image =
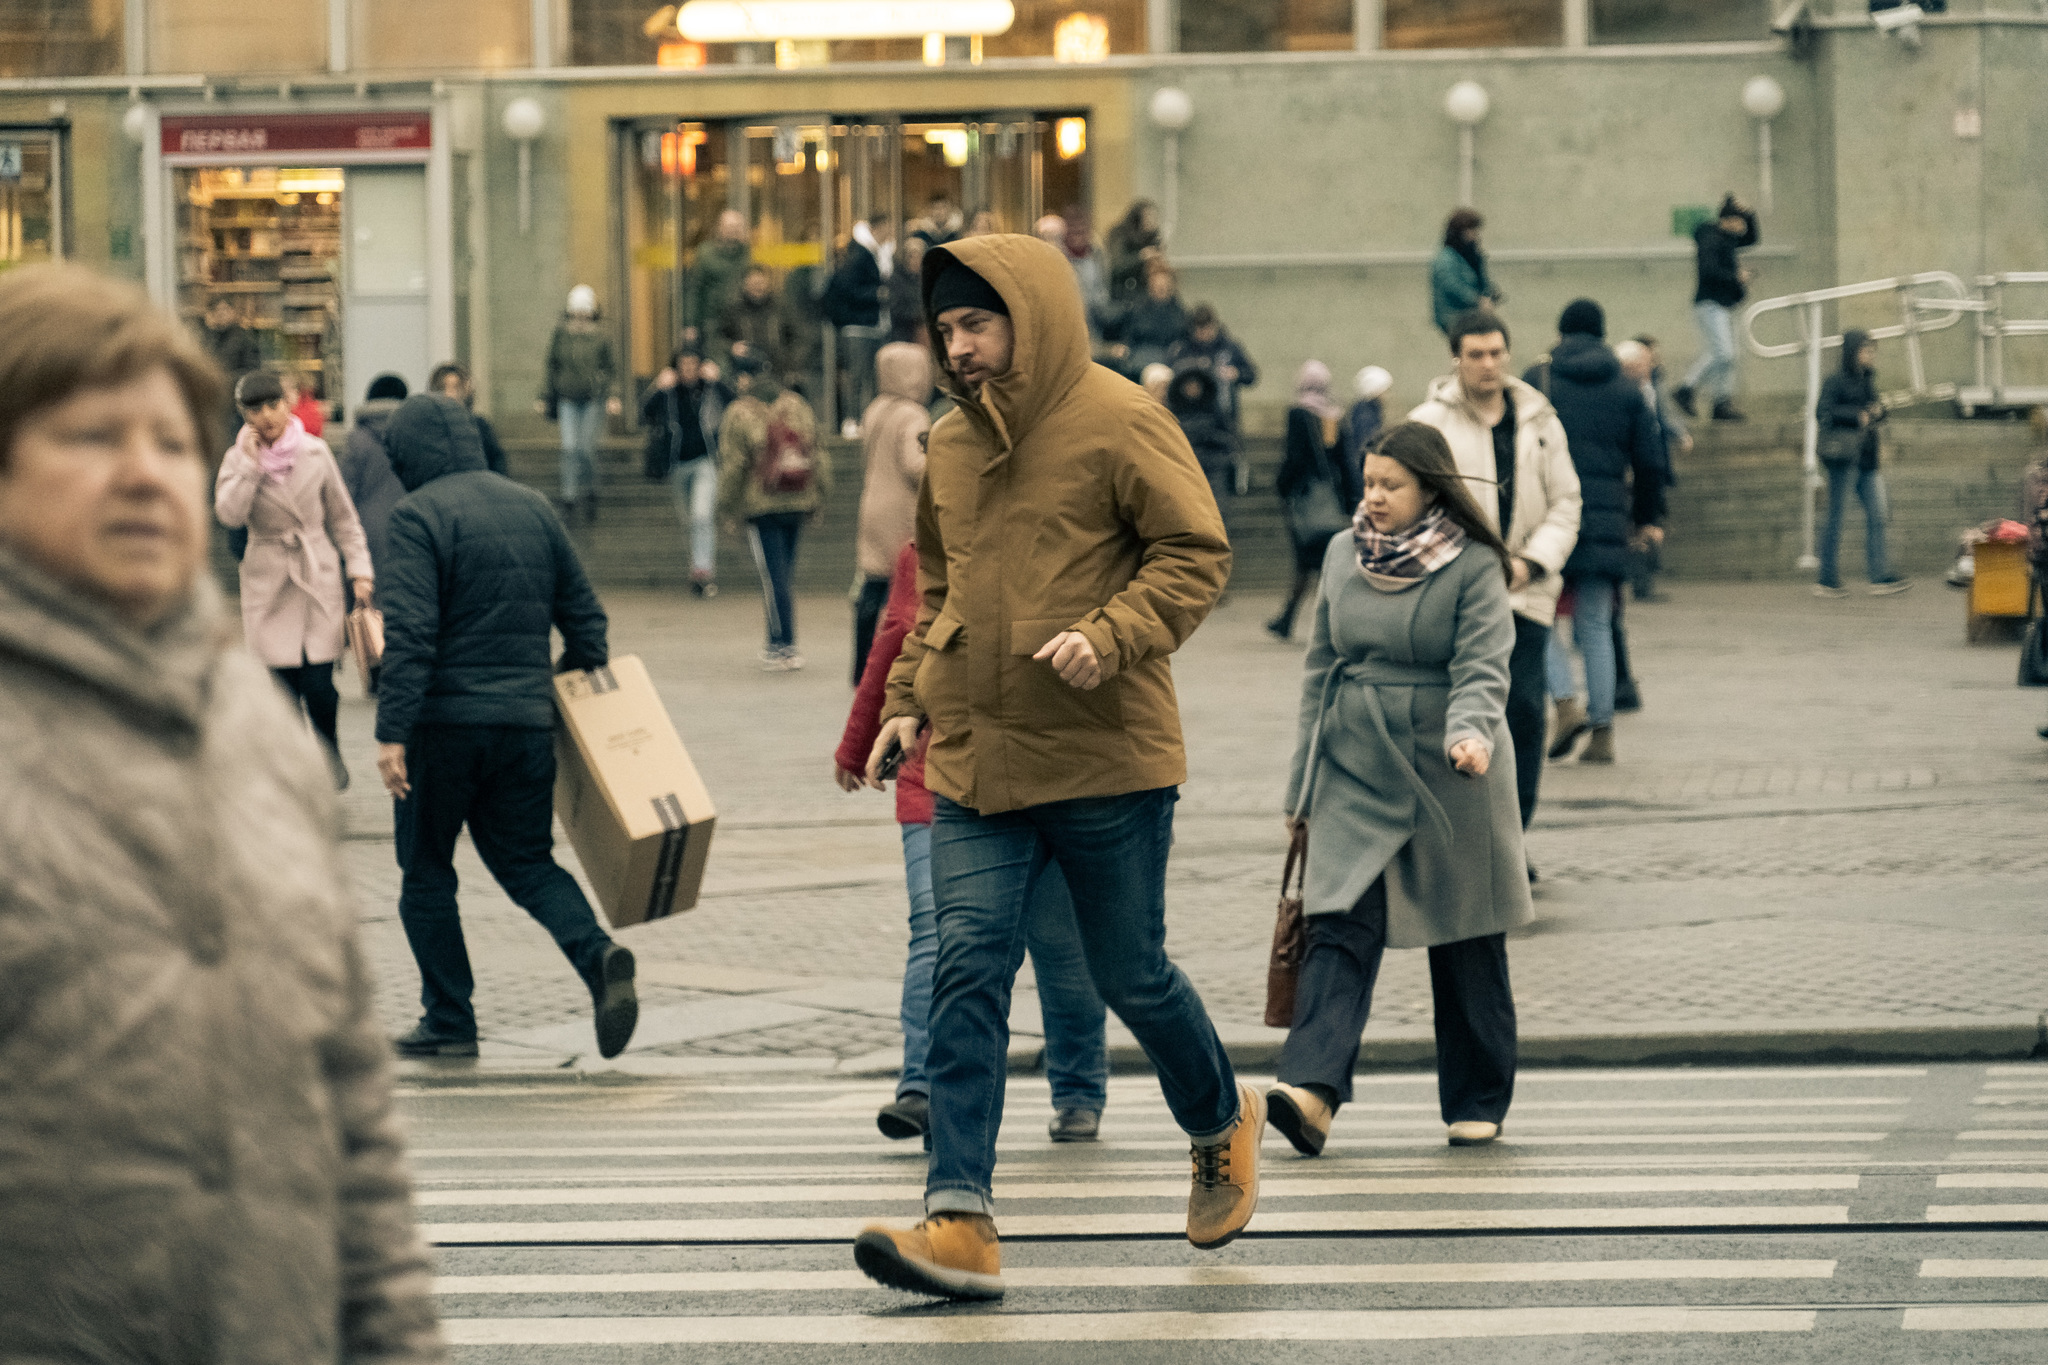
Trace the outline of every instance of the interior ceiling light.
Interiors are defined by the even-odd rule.
[[[689,0],[677,13],[675,21],[682,36],[696,42],[773,42],[779,40],[843,40],[917,38],[934,33],[968,36],[1004,34],[1013,26],[1016,12],[1011,0]]]
[[[1067,63],[1088,63],[1104,61],[1110,56],[1110,33],[1107,19],[1103,15],[1075,11],[1067,15],[1054,26],[1053,53],[1055,60]]]

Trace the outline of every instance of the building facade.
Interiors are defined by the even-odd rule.
[[[2048,15],[2028,0],[1953,0],[1905,32],[1880,30],[1862,0],[1013,0],[931,0],[927,22],[989,32],[822,38],[858,0],[814,0],[825,28],[697,41],[691,26],[748,18],[738,0],[655,6],[651,0],[275,0],[258,26],[225,0],[54,0],[35,32],[0,33],[0,265],[61,256],[133,276],[192,317],[212,297],[234,298],[276,362],[306,370],[334,401],[354,402],[372,375],[393,370],[418,384],[438,359],[462,358],[478,376],[480,405],[516,427],[530,417],[549,333],[572,284],[596,288],[630,380],[652,375],[695,314],[694,263],[726,208],[745,215],[755,255],[793,295],[812,294],[859,217],[916,218],[933,199],[1020,232],[1045,213],[1086,212],[1098,236],[1138,197],[1162,204],[1185,299],[1211,302],[1272,377],[1248,401],[1282,405],[1295,364],[1385,365],[1406,401],[1444,366],[1426,281],[1445,215],[1470,193],[1524,359],[1546,349],[1561,305],[1583,294],[1606,304],[1613,332],[1658,334],[1674,363],[1692,356],[1690,226],[1729,190],[1764,208],[1753,297],[1913,272],[2048,271]],[[1929,372],[1962,374],[1970,344],[1967,325],[1929,341]],[[1751,393],[1797,392],[1804,372],[1784,360],[1748,365]],[[1468,81],[1484,92],[1483,117],[1461,125],[1446,110],[1447,91]],[[1743,103],[1755,77],[1776,84],[1783,107],[1766,123]],[[1845,322],[1897,321],[1883,295]],[[2006,361],[2020,375],[2048,370],[2017,344]]]

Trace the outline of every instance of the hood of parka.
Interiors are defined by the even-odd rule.
[[[1843,374],[1853,376],[1861,375],[1864,371],[1857,358],[1862,348],[1870,342],[1869,332],[1862,329],[1847,329],[1843,335],[1840,357],[1840,369]]]
[[[154,626],[143,630],[0,545],[0,656],[12,656],[74,680],[80,687],[99,692],[146,726],[196,733],[208,702],[214,670],[234,637],[219,592],[207,574],[200,574],[187,601]]]
[[[998,456],[1008,454],[1068,393],[1093,365],[1083,304],[1072,268],[1061,250],[1033,236],[1002,234],[966,239],[928,250],[922,262],[922,295],[940,387],[970,413],[993,425]],[[1010,371],[972,393],[952,375],[930,306],[932,291],[940,274],[953,259],[976,272],[1000,294],[1009,309],[1015,337]]]
[[[388,459],[401,483],[409,493],[444,475],[489,469],[474,419],[462,404],[440,395],[416,394],[404,400],[385,428],[384,439]]]
[[[932,385],[932,365],[926,352],[910,343],[892,342],[879,349],[876,361],[878,387],[883,394],[907,399],[921,405],[929,398]]]

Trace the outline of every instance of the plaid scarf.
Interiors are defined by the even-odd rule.
[[[1449,519],[1442,506],[1434,507],[1404,533],[1386,534],[1374,530],[1361,504],[1354,517],[1353,530],[1361,571],[1398,579],[1419,579],[1453,562],[1469,539],[1464,529]]]

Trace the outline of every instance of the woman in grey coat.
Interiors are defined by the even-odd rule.
[[[1503,719],[1515,633],[1507,591],[1508,553],[1467,493],[1443,435],[1410,421],[1382,435],[1362,467],[1364,494],[1352,531],[1333,537],[1323,563],[1288,802],[1290,827],[1305,819],[1309,829],[1305,897],[1308,945],[1300,976],[1295,1014],[1268,1100],[1271,1122],[1306,1156],[1321,1152],[1337,1107],[1351,1098],[1351,1077],[1384,949],[1428,947],[1433,988],[1441,1112],[1453,1146],[1487,1142],[1497,1136],[1511,1098],[1515,1066],[1515,1024],[1503,932],[1531,918],[1513,754]]]

